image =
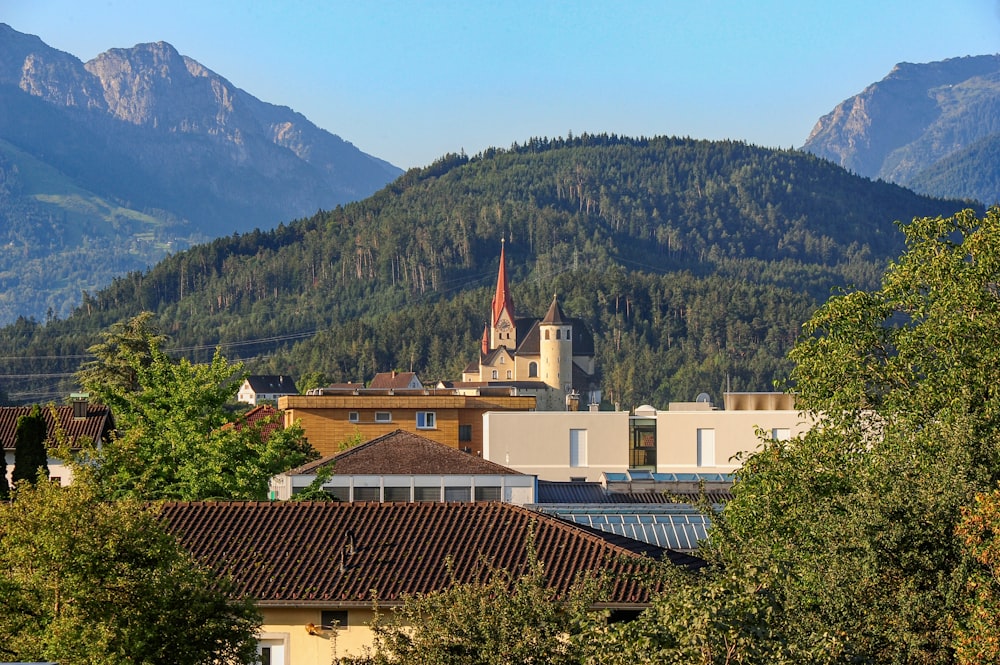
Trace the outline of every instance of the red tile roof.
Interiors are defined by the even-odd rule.
[[[73,418],[74,407],[70,405],[48,406],[40,407],[47,426],[47,442],[56,446],[56,422],[53,418],[53,408],[61,428],[72,447],[76,447],[82,439],[86,438],[95,443],[106,439],[114,429],[114,421],[109,408],[105,405],[87,404],[86,418]],[[23,415],[29,415],[32,406],[8,406],[0,408],[0,447],[6,450],[13,450],[15,446],[15,436],[17,419]]]
[[[459,583],[486,581],[490,565],[521,575],[527,568],[527,538],[533,530],[535,546],[550,587],[558,593],[566,593],[574,579],[583,572],[604,573],[612,584],[601,604],[611,607],[640,607],[648,601],[648,590],[631,576],[649,557],[666,559],[677,565],[694,568],[704,564],[699,558],[572,524],[516,506],[497,502],[467,503],[207,502],[187,503],[168,502],[161,505],[162,519],[195,557],[233,580],[236,594],[255,598],[260,605],[279,606],[295,605],[371,607],[373,590],[382,606],[398,605],[404,595],[430,592],[446,588],[449,583],[449,560]]]
[[[390,372],[382,372],[376,373],[368,387],[372,389],[404,389],[409,388],[411,383],[416,379],[416,383],[420,383],[414,372],[400,372],[392,371]]]
[[[237,429],[241,429],[244,423],[258,426],[264,439],[267,439],[273,432],[284,429],[282,413],[270,405],[265,404],[257,406],[249,410],[235,421],[234,425]]]
[[[463,452],[414,433],[397,429],[346,451],[311,462],[290,471],[286,475],[314,474],[318,469],[332,464],[336,475],[420,475],[424,474],[449,475],[524,475],[519,472],[471,454]]]

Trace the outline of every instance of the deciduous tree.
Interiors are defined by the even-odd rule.
[[[0,505],[0,659],[8,661],[54,661],[65,665],[186,664],[255,662],[255,635],[261,621],[251,602],[229,599],[225,582],[194,561],[157,519],[154,508],[131,500],[104,502],[88,484],[78,482],[66,488],[47,483],[16,487],[14,501]]]

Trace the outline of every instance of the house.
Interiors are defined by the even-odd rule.
[[[534,503],[536,478],[526,475],[416,434],[399,429],[340,453],[313,461],[272,478],[270,485],[272,499],[286,500],[297,494],[312,483],[321,469],[331,469],[335,474],[323,484],[324,489],[340,501],[412,502],[431,501],[503,501],[518,504]]]
[[[717,408],[706,396],[695,402],[671,403],[665,411],[645,405],[630,412],[579,411],[575,412],[486,413],[483,426],[483,457],[547,481],[599,481],[604,473],[624,473],[634,469],[658,473],[732,473],[740,466],[736,454],[755,450],[761,444],[760,433],[775,439],[790,439],[808,431],[813,422],[794,407],[794,396],[781,393],[725,393],[724,408]]]
[[[376,373],[368,387],[374,389],[391,390],[418,390],[424,387],[417,376],[414,372],[400,372],[392,371]]]
[[[463,372],[461,381],[450,384],[454,388],[507,385],[518,388],[522,394],[533,394],[536,398],[536,408],[541,411],[563,411],[577,409],[583,399],[588,403],[600,403],[600,391],[595,362],[595,348],[592,334],[582,319],[566,317],[555,296],[542,319],[516,316],[505,264],[505,247],[502,243],[496,289],[492,300],[488,321],[483,331],[478,359],[469,364]]]
[[[46,446],[51,449],[60,445],[59,441],[64,441],[73,449],[79,449],[83,442],[99,443],[109,441],[115,429],[115,424],[110,410],[107,406],[90,403],[85,395],[74,396],[70,405],[56,405],[41,407],[41,412],[46,422]],[[30,413],[32,406],[0,406],[0,441],[6,461],[9,481],[13,469],[16,438],[16,426],[18,418]],[[72,480],[72,470],[61,460],[50,455],[47,462],[51,479],[67,486]]]
[[[397,389],[341,389],[328,387],[307,395],[284,396],[278,399],[278,408],[283,411],[285,426],[298,422],[310,444],[323,456],[333,455],[340,451],[341,444],[354,439],[366,441],[400,429],[416,433],[448,446],[479,455],[482,451],[483,414],[487,412],[528,411],[535,407],[535,397],[519,395],[508,387],[481,390],[471,394],[463,394],[453,389],[424,388],[419,390]]]
[[[448,588],[454,578],[459,583],[485,582],[494,566],[518,574],[526,570],[530,537],[553,593],[566,594],[576,577],[586,572],[610,580],[598,604],[616,613],[636,613],[648,605],[650,591],[636,573],[654,559],[693,569],[704,565],[699,558],[573,524],[504,502],[427,503],[255,502],[167,502],[160,507],[163,521],[195,558],[232,580],[235,595],[255,598],[264,619],[258,643],[271,662],[292,665],[325,664],[372,646],[373,598],[382,611],[400,606],[406,595],[429,593]]]
[[[262,402],[276,402],[280,396],[297,395],[298,391],[292,378],[284,375],[254,375],[246,377],[237,394],[237,401],[256,406]]]

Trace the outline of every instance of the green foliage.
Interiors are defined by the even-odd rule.
[[[546,584],[543,567],[531,548],[527,569],[519,576],[505,569],[492,568],[489,581],[482,584],[462,584],[455,582],[444,591],[405,598],[403,606],[389,615],[379,614],[372,626],[376,635],[374,652],[364,657],[348,658],[344,662],[359,665],[542,665],[568,665],[581,662],[588,636],[595,636],[607,617],[605,611],[590,609],[598,590],[593,581],[581,580],[567,598],[556,598]]]
[[[237,421],[227,407],[244,375],[241,364],[230,364],[218,350],[210,363],[199,364],[183,359],[175,362],[159,349],[156,335],[145,326],[147,319],[139,316],[124,326],[130,340],[148,343],[112,345],[110,351],[80,379],[86,387],[112,407],[119,433],[109,443],[86,450],[76,470],[98,485],[107,497],[130,496],[145,499],[201,500],[215,498],[264,500],[267,496],[269,477],[314,458],[316,454],[305,440],[300,427],[280,429],[265,437],[261,426]],[[102,376],[112,377],[106,384],[99,381]]]
[[[415,169],[371,198],[274,229],[224,238],[170,256],[146,274],[132,273],[90,297],[72,317],[42,325],[24,319],[0,331],[0,355],[35,357],[17,371],[44,374],[75,371],[73,356],[92,344],[98,331],[147,309],[181,349],[227,346],[230,356],[244,355],[252,373],[321,374],[330,381],[368,381],[376,371],[410,367],[426,380],[454,379],[474,356],[488,306],[501,237],[508,239],[507,256],[518,313],[541,317],[556,291],[567,314],[584,319],[594,332],[599,367],[616,369],[607,392],[623,406],[690,398],[702,391],[719,392],[728,382],[732,390],[763,390],[791,370],[785,356],[812,309],[836,286],[870,287],[902,243],[891,222],[917,215],[952,213],[960,203],[926,199],[889,184],[867,181],[801,152],[768,150],[733,142],[583,136],[570,139],[539,140],[471,157],[452,155],[424,170]],[[209,355],[187,351],[192,360],[205,362]]]
[[[15,428],[15,445],[14,468],[12,474],[12,479],[15,486],[23,482],[34,484],[38,479],[40,471],[44,478],[48,479],[47,452],[46,448],[47,426],[40,408],[36,403],[28,414],[18,417]]]
[[[64,489],[50,483],[17,487],[14,502],[0,505],[0,658],[7,661],[55,661],[65,665],[190,664],[255,661],[255,635],[261,621],[250,601],[228,600],[226,584],[192,559],[156,518],[155,509],[131,500],[104,503],[88,484],[78,482]]]
[[[844,646],[846,655],[869,663],[953,663],[954,620],[963,610],[964,577],[968,559],[955,532],[963,509],[978,492],[994,488],[1000,476],[1000,391],[1000,348],[991,342],[1000,323],[1000,210],[991,208],[981,220],[968,210],[947,218],[922,218],[906,226],[907,251],[887,270],[880,290],[852,292],[832,298],[811,318],[790,357],[796,363],[792,378],[801,406],[822,422],[799,440],[770,443],[744,461],[731,501],[716,525],[707,552],[732,565],[770,571],[765,583],[779,594],[786,614],[796,617],[789,634],[793,644],[813,644],[827,633]]]

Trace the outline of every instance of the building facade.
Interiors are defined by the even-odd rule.
[[[590,331],[582,320],[565,316],[555,295],[546,313],[541,319],[516,316],[513,297],[506,272],[505,248],[502,244],[496,289],[492,301],[488,321],[483,331],[479,358],[468,365],[462,374],[460,385],[507,385],[516,387],[523,393],[536,395],[536,408],[540,411],[556,411],[575,410],[580,404],[599,403],[600,395],[595,362],[594,340]]]

